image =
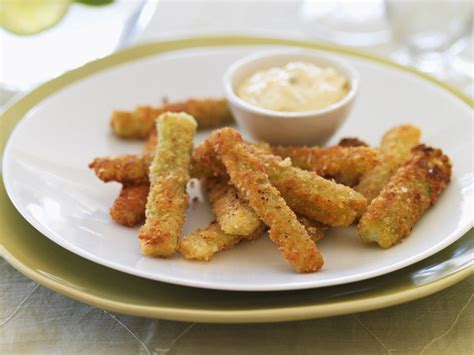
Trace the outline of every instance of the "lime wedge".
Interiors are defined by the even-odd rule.
[[[45,30],[57,24],[65,15],[70,5],[70,0],[0,0],[0,26],[10,32],[21,35],[31,35]]]

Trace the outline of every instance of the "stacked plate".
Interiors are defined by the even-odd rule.
[[[77,69],[47,83],[22,98],[7,110],[0,121],[3,155],[3,183],[1,191],[2,254],[7,261],[30,278],[65,295],[102,308],[124,313],[168,319],[205,322],[262,322],[312,318],[356,312],[388,306],[425,296],[460,281],[472,272],[472,242],[474,174],[472,164],[473,139],[472,102],[444,85],[420,74],[381,59],[338,47],[277,39],[226,37],[181,40],[147,44],[126,50]],[[384,250],[360,242],[354,228],[334,229],[318,244],[326,261],[323,271],[310,274],[295,274],[280,257],[278,251],[267,238],[240,245],[232,250],[216,255],[209,263],[190,262],[178,257],[164,260],[145,258],[139,252],[136,230],[118,226],[109,218],[108,211],[121,186],[101,183],[86,166],[94,157],[141,152],[143,143],[119,140],[111,135],[107,120],[113,108],[131,109],[138,104],[158,104],[162,96],[177,100],[192,97],[222,96],[222,74],[232,62],[257,50],[276,47],[293,46],[332,53],[353,64],[361,74],[360,94],[351,116],[330,144],[345,136],[357,136],[375,146],[388,127],[403,123],[415,124],[423,130],[422,141],[442,149],[453,161],[453,180],[436,205],[418,223],[409,238],[393,248]],[[205,202],[190,211],[184,232],[206,226],[211,217]],[[210,133],[202,131],[196,139],[201,141]]]

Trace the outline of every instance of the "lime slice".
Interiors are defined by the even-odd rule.
[[[70,5],[70,0],[0,0],[0,26],[6,30],[19,35],[29,35],[38,33],[51,27],[58,23],[65,15]]]

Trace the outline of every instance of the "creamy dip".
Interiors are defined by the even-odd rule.
[[[339,101],[346,96],[349,90],[349,85],[346,77],[335,69],[330,67],[323,68],[309,63],[301,62],[291,62],[282,67],[275,67],[257,72],[245,80],[237,89],[237,95],[245,101],[251,104],[274,111],[289,112],[309,111],[324,108]]]

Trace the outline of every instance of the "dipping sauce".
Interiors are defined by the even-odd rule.
[[[275,67],[257,72],[245,80],[237,89],[237,95],[245,101],[256,106],[275,111],[286,112],[298,112],[315,110],[324,108],[339,101],[346,96],[349,90],[349,84],[347,78],[335,69],[330,67],[323,68],[310,63],[300,62],[291,62],[282,67]]]

